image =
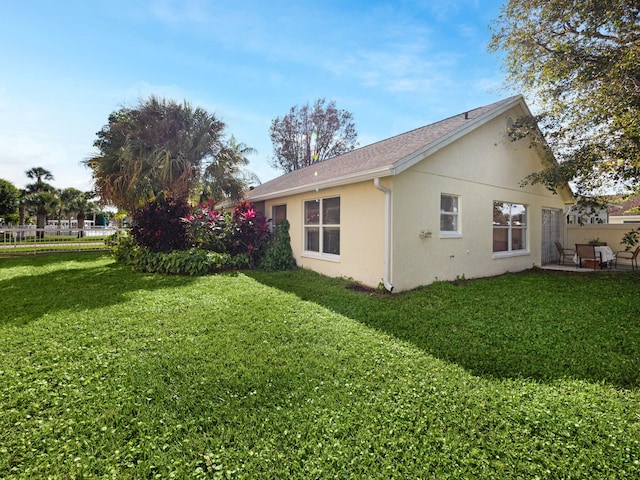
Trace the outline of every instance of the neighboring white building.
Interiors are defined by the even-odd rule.
[[[570,225],[606,224],[610,223],[608,211],[608,207],[590,207],[582,208],[574,205],[567,209],[566,218],[566,223]]]
[[[66,219],[59,220],[51,219],[47,221],[46,227],[49,228],[55,227],[56,228],[66,229],[70,228],[73,229],[78,229],[78,223],[76,219],[71,219],[71,223]],[[94,227],[94,220],[84,220],[84,228],[89,229]]]

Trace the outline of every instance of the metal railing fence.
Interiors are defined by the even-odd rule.
[[[105,239],[120,229],[112,227],[95,227],[82,229],[65,227],[49,226],[42,228],[37,228],[33,226],[21,226],[19,227],[0,227],[0,256],[27,255],[61,252],[77,252],[107,250]]]

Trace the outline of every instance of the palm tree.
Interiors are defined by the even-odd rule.
[[[46,224],[46,219],[48,214],[57,204],[58,200],[54,192],[50,190],[44,190],[40,191],[30,191],[25,197],[25,203],[30,211],[35,212],[36,218],[36,234],[37,238],[44,238],[44,231]]]
[[[100,152],[84,161],[85,165],[91,168],[96,190],[103,202],[131,211],[146,202],[162,196],[187,200],[201,178],[203,162],[220,150],[220,139],[224,124],[213,115],[200,108],[194,108],[187,102],[180,104],[153,96],[132,109],[124,108],[110,115],[109,124],[100,131],[94,145]]]
[[[52,180],[54,177],[49,171],[41,167],[34,167],[25,172],[28,177],[35,180],[35,182],[26,186],[25,193],[23,200],[27,208],[31,207],[36,212],[36,234],[38,238],[43,238],[46,219],[49,210],[57,204],[57,198],[55,194],[55,188],[43,180]]]
[[[150,180],[150,169],[146,164],[141,146],[141,142],[137,142],[136,126],[131,112],[127,109],[122,109],[109,115],[109,123],[98,134],[98,138],[93,145],[99,149],[100,153],[86,159],[82,162],[91,169],[96,193],[107,204],[112,204],[129,211],[133,210],[153,196],[153,192],[148,181],[145,186],[145,180]]]
[[[69,223],[69,227],[71,227],[72,214],[76,212],[75,207],[75,202],[78,197],[85,194],[83,192],[73,187],[69,187],[64,189],[60,191],[59,196],[59,206],[58,208],[61,215],[65,215]]]
[[[222,148],[205,169],[202,188],[201,201],[212,197],[217,203],[227,199],[234,201],[240,200],[251,184],[260,183],[258,177],[252,172],[245,168],[249,162],[247,156],[256,152],[256,150],[236,140],[233,134]]]
[[[41,189],[46,189],[45,186],[48,187],[50,186],[42,180],[53,180],[54,178],[50,171],[47,170],[42,167],[33,167],[25,172],[28,178],[36,180],[35,184]]]
[[[86,217],[87,212],[94,212],[97,208],[96,203],[90,200],[94,197],[94,192],[80,192],[74,199],[71,207],[76,214],[78,233],[78,237],[83,237]]]

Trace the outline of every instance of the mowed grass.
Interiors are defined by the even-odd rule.
[[[536,272],[456,283],[442,283],[394,296],[355,291],[347,280],[326,278],[308,271],[278,273],[248,272],[194,278],[136,274],[102,254],[84,254],[2,259],[0,265],[0,478],[505,478],[640,478],[640,277],[636,274],[570,275]]]

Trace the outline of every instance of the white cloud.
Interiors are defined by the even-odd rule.
[[[423,9],[429,11],[440,21],[445,21],[459,14],[461,11],[469,9],[477,9],[480,3],[479,0],[423,0],[421,3]]]
[[[364,86],[375,88],[381,88],[389,92],[417,93],[424,95],[441,86],[451,84],[451,72],[460,59],[460,54],[446,52],[431,54],[424,49],[421,44],[395,46],[386,50],[371,50],[352,54],[341,62],[326,63],[326,69],[337,75],[356,78]]]
[[[456,29],[460,37],[472,40],[476,38],[478,34],[478,30],[475,26],[467,24],[459,24]]]
[[[504,91],[505,87],[504,84],[504,80],[500,74],[496,71],[496,75],[488,77],[481,77],[474,81],[473,86],[474,89],[479,92],[490,93],[495,93]]]
[[[177,24],[206,23],[209,18],[209,10],[210,2],[199,0],[156,0],[151,3],[150,10],[153,16],[158,20],[164,23],[173,24]]]

